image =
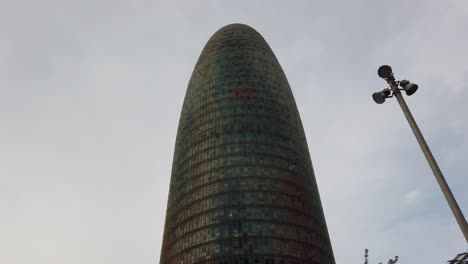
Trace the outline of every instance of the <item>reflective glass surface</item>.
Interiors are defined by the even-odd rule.
[[[303,129],[299,115],[290,87],[278,61],[263,37],[253,29],[245,25],[233,24],[222,28],[212,36],[202,51],[191,77],[183,104],[175,148],[161,259],[161,263],[215,263],[238,264],[335,263]]]

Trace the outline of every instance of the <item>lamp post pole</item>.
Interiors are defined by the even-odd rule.
[[[394,89],[394,94],[416,138],[433,173],[448,203],[462,231],[468,244],[468,225],[466,220],[442,173],[428,146],[407,105],[400,91],[396,91],[396,93]]]
[[[402,95],[397,82],[396,82],[389,66],[383,65],[379,70],[379,76],[383,78],[387,81],[403,112],[416,138],[433,173],[460,227],[460,228],[468,244],[468,225],[466,220],[441,171],[426,142]],[[388,76],[382,75],[381,74],[381,68],[387,66],[390,70]],[[413,91],[409,93],[411,95],[417,90],[417,85],[412,84],[415,86]],[[404,88],[408,94],[409,88]],[[374,100],[379,103],[379,102],[374,96]],[[390,95],[386,94],[386,98],[390,97]],[[410,82],[406,81],[405,84]]]

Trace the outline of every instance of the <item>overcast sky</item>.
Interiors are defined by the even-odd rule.
[[[369,248],[372,264],[399,254],[402,263],[442,263],[467,249],[467,244],[396,101],[392,99],[380,106],[372,102],[371,94],[386,87],[386,83],[377,76],[377,68],[383,64],[391,64],[398,79],[407,78],[421,86],[415,95],[406,98],[462,210],[468,215],[468,97],[468,0],[320,1],[142,1],[93,0],[67,1],[0,0],[0,264],[155,264],[159,259],[176,131],[186,87],[196,61],[209,37],[222,26],[237,22],[249,24],[262,34],[276,54],[291,85],[305,129],[337,263],[363,263],[364,248]]]

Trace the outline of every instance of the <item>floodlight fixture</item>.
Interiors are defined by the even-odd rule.
[[[392,76],[393,74],[392,68],[388,65],[383,65],[379,67],[378,72],[379,77],[386,79]]]
[[[399,85],[403,88],[408,96],[410,96],[416,92],[418,88],[418,85],[413,83],[411,83],[407,80],[403,80],[399,82]]]
[[[391,96],[391,90],[388,88],[386,88],[382,90],[382,91],[374,93],[372,96],[374,101],[378,104],[380,104],[384,103],[386,98],[390,98]]]

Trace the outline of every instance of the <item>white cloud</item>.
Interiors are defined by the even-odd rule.
[[[421,198],[421,193],[417,190],[413,190],[408,192],[404,195],[404,202],[409,205],[413,205],[419,203],[419,202]]]

